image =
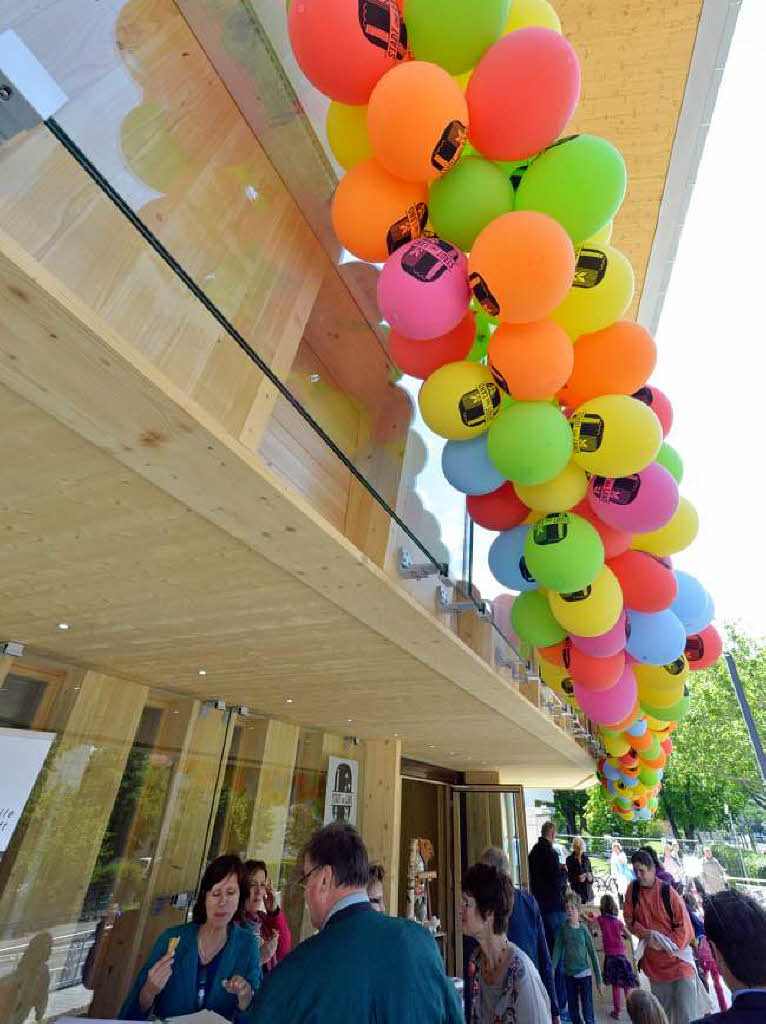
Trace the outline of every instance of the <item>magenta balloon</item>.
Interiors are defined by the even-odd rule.
[[[598,724],[607,726],[620,723],[632,712],[637,699],[637,682],[632,668],[627,665],[624,672],[616,684],[608,690],[596,691],[574,683],[574,695],[585,715]]]
[[[513,629],[511,623],[511,614],[516,595],[504,593],[492,600],[494,624],[509,641],[514,648],[519,652],[521,645],[521,641]]]
[[[593,637],[571,636],[572,644],[585,654],[595,657],[610,657],[625,649],[626,641],[626,618],[624,610],[616,623],[610,630],[598,636]]]
[[[592,476],[588,488],[588,503],[596,515],[605,523],[615,529],[628,533],[645,533],[660,529],[668,523],[675,513],[679,504],[678,485],[669,470],[654,462],[638,473],[616,479]]]
[[[377,290],[378,305],[383,318],[401,334],[408,338],[420,340],[436,338],[450,332],[465,316],[469,308],[470,294],[466,256],[454,246],[436,237],[421,237],[403,245],[388,257],[379,276]]]

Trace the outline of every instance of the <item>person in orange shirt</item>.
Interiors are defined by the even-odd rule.
[[[687,1024],[699,1016],[695,969],[690,944],[694,931],[682,899],[669,883],[658,880],[653,859],[646,851],[638,850],[632,855],[632,863],[637,878],[627,889],[623,911],[627,928],[645,945],[640,966],[649,978],[652,991],[663,1007],[671,1024]]]

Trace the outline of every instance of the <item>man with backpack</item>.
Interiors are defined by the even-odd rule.
[[[650,854],[644,850],[638,850],[630,858],[637,877],[627,890],[623,911],[626,925],[640,941],[640,966],[649,979],[652,991],[662,1005],[671,1024],[687,1024],[699,1016],[695,965],[690,943],[695,933],[682,899],[669,883],[658,879],[654,862]]]

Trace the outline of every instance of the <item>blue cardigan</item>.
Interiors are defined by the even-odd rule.
[[[145,964],[140,971],[119,1013],[119,1020],[148,1020],[150,1012],[162,1018],[197,1012],[198,924],[190,923],[166,929],[157,939]],[[258,989],[261,978],[257,940],[252,933],[232,923],[229,929],[227,941],[221,952],[219,963],[207,1001],[207,1007],[235,1024],[250,1024],[252,1018],[251,1009],[241,1012],[238,1008],[237,997],[223,989],[222,981],[237,974],[249,981],[254,991]],[[139,994],[145,983],[150,968],[167,953],[169,941],[173,936],[181,939],[176,949],[172,972],[164,989],[147,1012],[142,1012],[139,1003]]]

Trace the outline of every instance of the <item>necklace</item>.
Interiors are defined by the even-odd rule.
[[[510,951],[510,942],[506,937],[499,953],[499,958],[495,966],[490,968],[488,960],[485,953],[482,973],[486,981],[492,983],[497,980],[502,971],[505,967]]]
[[[226,942],[226,933],[224,933],[223,938],[218,940],[214,948],[209,950],[207,949],[201,928],[198,934],[198,948],[201,961],[206,964],[215,957],[216,954],[222,949]]]

